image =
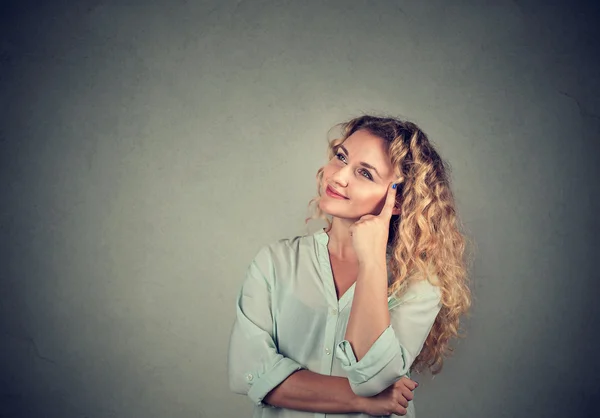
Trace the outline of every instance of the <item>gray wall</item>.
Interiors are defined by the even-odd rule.
[[[259,247],[280,238],[303,233],[306,205],[315,192],[314,173],[325,161],[326,132],[333,124],[366,111],[405,116],[422,125],[453,168],[454,186],[462,219],[478,248],[473,270],[474,307],[466,326],[467,335],[438,377],[418,376],[417,409],[420,417],[590,417],[598,391],[598,317],[599,196],[597,146],[600,129],[600,83],[598,59],[598,7],[575,2],[507,1],[143,1],[2,2],[0,53],[0,193],[0,361],[1,417],[97,418],[112,417],[250,417],[251,401],[227,391],[226,352],[235,299],[247,265]]]

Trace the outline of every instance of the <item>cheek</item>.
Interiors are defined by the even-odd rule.
[[[322,175],[319,186],[321,195],[325,193],[325,189],[327,184],[329,180],[328,180],[331,175],[331,168],[327,166],[325,166],[322,171]]]
[[[333,174],[335,170],[335,167],[330,163],[328,163],[328,164],[324,166],[323,173],[323,178],[322,176],[323,181],[327,181]]]
[[[380,193],[375,193],[371,190],[367,191],[363,194],[363,198],[362,200],[366,210],[373,211],[379,210],[382,208],[385,201],[385,196]]]

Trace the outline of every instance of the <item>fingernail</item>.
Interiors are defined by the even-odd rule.
[[[395,182],[392,186],[392,189],[396,189],[397,185]]]

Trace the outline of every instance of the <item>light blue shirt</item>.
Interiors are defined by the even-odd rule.
[[[302,417],[324,417],[328,414],[311,413],[273,407],[262,402],[265,396],[295,371],[302,369],[325,375],[346,377],[355,393],[361,396],[374,396],[404,376],[409,374],[410,367],[422,348],[441,306],[441,290],[426,280],[412,281],[399,298],[388,297],[391,324],[374,343],[365,356],[358,361],[349,343],[344,338],[355,288],[354,283],[338,301],[327,247],[329,236],[320,228],[315,234],[281,240],[260,249],[248,268],[237,300],[236,315],[229,344],[228,365],[229,380],[231,391],[248,396],[255,404],[253,417],[297,418]],[[367,414],[331,414],[335,417],[367,417]],[[414,405],[410,401],[407,416],[414,417]]]

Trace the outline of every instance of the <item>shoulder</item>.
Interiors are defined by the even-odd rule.
[[[302,236],[297,236],[282,238],[272,242],[265,247],[269,248],[271,251],[278,252],[284,252],[297,251],[299,248],[309,246],[313,243],[314,239],[312,235],[300,235]]]
[[[297,236],[282,238],[262,246],[255,255],[254,262],[275,264],[292,262],[298,259],[299,255],[303,252],[313,252],[316,245],[316,239],[315,234],[306,234]]]
[[[263,246],[259,252],[267,252],[276,255],[281,254],[294,253],[303,248],[310,247],[314,247],[314,239],[313,235],[300,235],[302,236],[297,236],[282,238],[267,244]]]

